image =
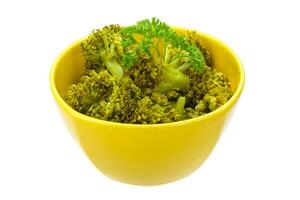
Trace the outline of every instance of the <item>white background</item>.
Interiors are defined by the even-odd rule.
[[[258,199],[300,199],[300,100],[299,96],[300,90],[300,32],[299,28],[300,8],[295,1],[202,1],[183,0],[179,1],[114,1],[110,0],[102,1],[26,1],[2,0],[0,4],[0,194],[0,200],[21,199],[83,199],[87,200],[100,199],[152,199],[226,199],[237,200]],[[133,186],[113,181],[103,175],[95,169],[72,138],[62,122],[50,92],[49,83],[49,71],[54,60],[60,51],[75,40],[86,35],[93,29],[112,23],[128,25],[138,20],[155,16],[171,24],[195,29],[215,35],[232,47],[242,60],[246,71],[246,85],[235,114],[207,162],[197,172],[182,180],[161,186],[149,187]]]

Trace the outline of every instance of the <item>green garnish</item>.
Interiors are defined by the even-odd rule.
[[[165,23],[156,18],[152,18],[152,20],[148,20],[148,19],[140,21],[135,25],[126,27],[121,30],[121,33],[123,37],[122,44],[127,51],[124,55],[122,60],[125,67],[130,67],[138,62],[139,58],[144,56],[145,57],[153,60],[151,61],[157,65],[163,65],[163,70],[161,82],[156,88],[161,92],[166,92],[177,88],[182,89],[186,88],[189,82],[189,78],[185,76],[183,72],[192,67],[201,73],[204,69],[206,64],[205,59],[201,51],[194,45],[188,42],[185,37],[178,34],[169,26]]]

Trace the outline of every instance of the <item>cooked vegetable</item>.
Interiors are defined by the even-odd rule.
[[[180,117],[184,118],[184,114],[185,112],[184,108],[186,100],[186,97],[184,97],[180,96],[177,100],[175,108],[178,113],[180,116]]]
[[[120,64],[120,61],[123,54],[123,49],[121,45],[122,38],[120,34],[121,27],[118,25],[109,25],[100,30],[100,29],[93,31],[91,35],[81,45],[82,53],[85,59],[86,67],[93,69],[99,69],[105,66],[110,73],[117,79],[120,79],[123,75],[123,70]]]
[[[133,116],[133,120],[129,123],[148,124],[167,123],[181,120],[181,118],[180,114],[176,111],[175,107],[175,103],[171,101],[169,101],[166,95],[159,93],[154,93],[150,96],[146,95],[144,98],[139,101],[137,105],[136,110]]]
[[[124,27],[117,25],[110,25],[92,32],[90,36],[81,43],[81,50],[85,61],[86,71],[77,84],[71,85],[65,96],[66,102],[73,108],[82,113],[95,118],[115,122],[141,124],[148,124],[167,123],[197,117],[213,111],[221,106],[229,100],[232,94],[229,83],[224,75],[211,67],[211,58],[209,52],[202,41],[195,32],[188,31],[185,35],[177,34],[171,27],[157,19],[138,21],[136,25]]]
[[[162,65],[163,69],[161,76],[160,84],[158,84],[156,89],[161,92],[169,91],[175,89],[185,89],[189,82],[189,78],[182,73],[191,67],[197,69],[201,73],[205,66],[205,59],[201,51],[194,45],[188,42],[185,37],[178,34],[169,26],[165,23],[155,18],[148,20],[148,19],[140,21],[135,25],[126,27],[121,30],[123,38],[122,45],[128,50],[123,57],[123,63],[125,67],[130,67],[140,60],[140,57],[145,57],[151,59],[154,64],[159,66]]]
[[[115,79],[106,71],[102,71],[98,73],[93,70],[89,70],[85,75],[81,77],[80,82],[71,86],[65,95],[65,99],[68,104],[76,110],[82,113],[86,113],[99,102],[109,99],[116,85]]]

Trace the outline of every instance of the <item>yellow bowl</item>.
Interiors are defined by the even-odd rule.
[[[63,95],[71,84],[78,81],[84,70],[84,63],[83,58],[80,52],[80,44],[83,39],[79,40],[68,47],[61,53],[53,64],[50,76],[50,83],[52,92],[67,126],[73,134],[88,157],[97,168],[106,175],[116,180],[127,183],[142,185],[154,185],[166,183],[180,179],[190,174],[198,168],[208,157],[215,145],[232,108],[237,101],[243,89],[244,81],[244,71],[241,63],[236,55],[229,47],[219,40],[212,36],[198,32],[198,36],[202,38],[211,54],[213,61],[213,66],[218,70],[226,74],[231,84],[232,88],[235,92],[231,99],[224,105],[218,109],[206,115],[183,121],[164,124],[148,125],[140,125],[116,123],[95,119],[82,114],[72,109],[63,99]],[[187,30],[180,28],[176,28],[176,31],[183,33]]]

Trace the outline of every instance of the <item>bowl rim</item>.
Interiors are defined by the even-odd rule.
[[[66,47],[63,51],[59,53],[51,67],[50,74],[50,87],[53,95],[58,104],[62,107],[62,109],[66,111],[71,115],[76,118],[93,123],[111,126],[128,127],[149,127],[147,128],[154,127],[169,127],[188,124],[193,123],[200,121],[209,119],[219,115],[225,112],[231,108],[235,104],[239,98],[242,92],[244,86],[245,80],[245,74],[243,66],[240,59],[234,51],[224,42],[212,35],[195,30],[188,29],[182,27],[172,26],[175,30],[182,31],[194,31],[198,34],[206,37],[219,43],[225,47],[227,51],[228,51],[232,54],[234,58],[238,63],[238,68],[240,79],[236,89],[232,96],[225,104],[213,111],[204,115],[189,119],[174,122],[157,124],[133,124],[117,122],[113,122],[94,118],[81,113],[75,110],[67,104],[58,92],[56,88],[55,80],[55,76],[57,67],[60,60],[68,51],[81,43],[86,37],[82,37]]]

